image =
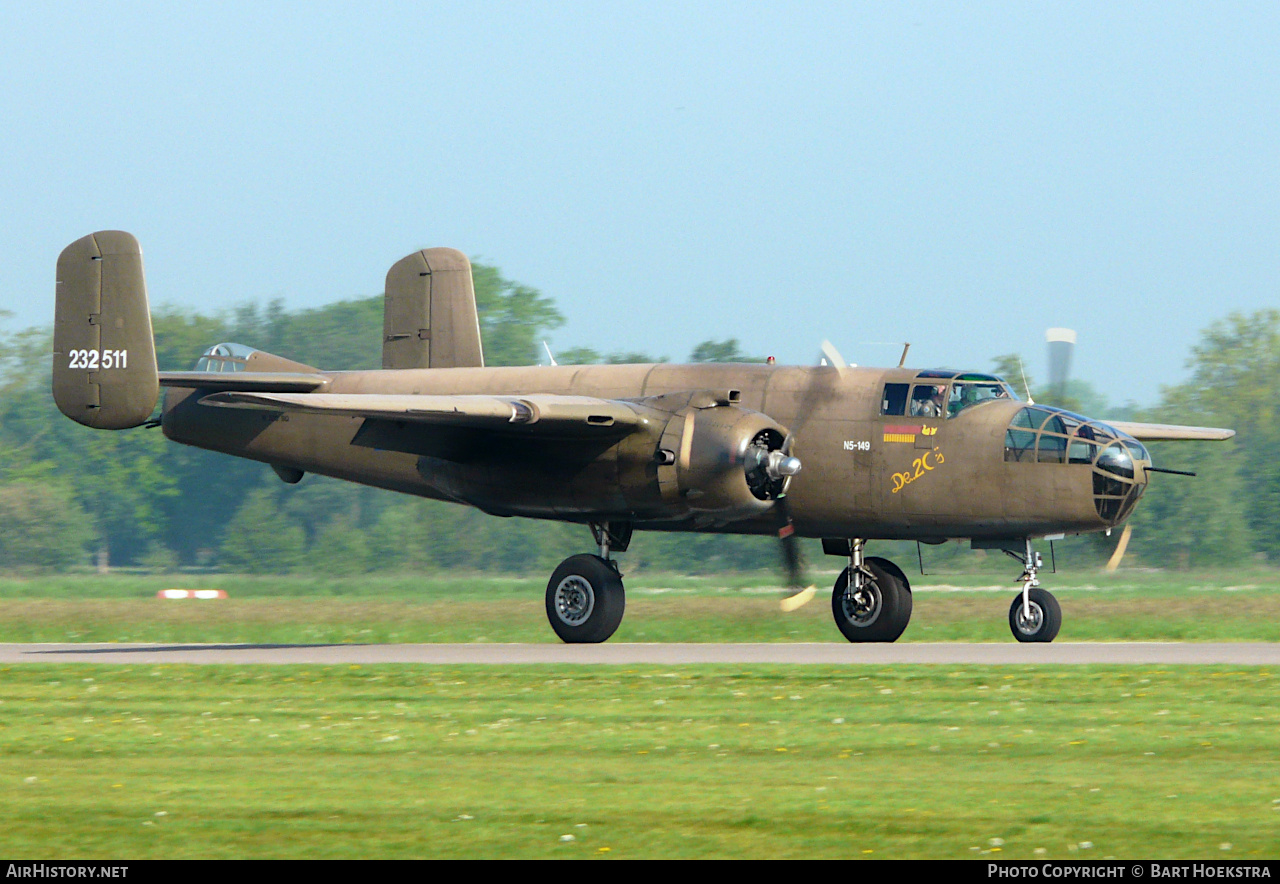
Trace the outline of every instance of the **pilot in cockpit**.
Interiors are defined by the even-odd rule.
[[[928,417],[942,417],[945,412],[945,386],[921,385],[913,389],[910,411],[911,416]]]

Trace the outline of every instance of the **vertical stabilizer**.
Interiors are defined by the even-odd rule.
[[[435,248],[412,253],[394,264],[385,278],[383,369],[460,367],[483,367],[483,359],[470,263],[465,255],[455,249]]]
[[[99,429],[122,429],[142,425],[151,415],[158,401],[159,387],[153,336],[139,242],[131,234],[120,231],[99,231],[74,242],[63,250],[57,263],[53,357],[53,397],[64,415],[82,424]]]

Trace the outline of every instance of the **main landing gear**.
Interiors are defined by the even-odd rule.
[[[850,642],[891,642],[900,637],[908,625],[912,611],[912,591],[905,574],[893,562],[877,557],[864,557],[865,539],[824,540],[824,550],[833,555],[849,555],[849,564],[836,581],[832,595],[832,608],[837,627]],[[1040,554],[1032,549],[1031,540],[1026,539],[1023,553],[1006,549],[1006,553],[1023,563],[1022,590],[1014,599],[1009,612],[1010,629],[1019,642],[1051,642],[1057,635],[1062,621],[1061,608],[1056,598],[1039,584],[1038,571],[1043,565]]]
[[[849,642],[893,642],[902,634],[909,622],[912,610],[912,596],[909,582],[900,568],[890,561],[877,557],[864,557],[865,540],[850,540],[849,553],[850,564],[837,579],[832,591],[832,611],[837,626]]]
[[[1031,540],[1027,539],[1025,543],[1025,554],[1021,555],[1009,550],[1005,552],[1023,563],[1024,571],[1019,579],[1023,586],[1022,592],[1015,597],[1009,610],[1009,624],[1014,637],[1020,642],[1052,642],[1061,627],[1061,608],[1055,597],[1039,585],[1037,571],[1043,564],[1040,554],[1032,549]]]
[[[553,573],[548,584],[545,599],[547,615],[553,630],[565,643],[601,643],[611,637],[621,623],[625,609],[625,591],[616,563],[609,558],[611,550],[626,551],[633,527],[628,523],[591,523],[600,555],[582,554],[571,556],[562,562]]]

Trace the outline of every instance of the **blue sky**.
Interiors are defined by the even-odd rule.
[[[1045,377],[1045,327],[1077,328],[1076,372],[1113,400],[1155,401],[1161,384],[1182,381],[1188,351],[1210,321],[1280,303],[1280,8],[1273,4],[1081,3],[766,3],[464,3],[9,4],[0,13],[0,207],[0,303],[18,327],[51,322],[55,257],[66,243],[98,228],[127,228],[142,240],[152,300],[211,310],[280,296],[293,308],[379,292],[387,267],[414,248],[451,245],[552,296],[568,320],[550,344],[648,352],[681,359],[702,339],[737,337],[747,351],[807,364],[829,337],[852,363],[893,364],[907,339],[913,364],[989,368],[993,356],[1020,350],[1034,376]]]

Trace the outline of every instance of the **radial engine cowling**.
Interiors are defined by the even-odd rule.
[[[799,469],[799,462],[781,452],[786,433],[775,421],[763,414],[734,405],[718,404],[712,407],[692,407],[679,411],[668,423],[659,447],[658,479],[664,501],[710,522],[728,522],[767,512],[783,489],[787,477]]]

